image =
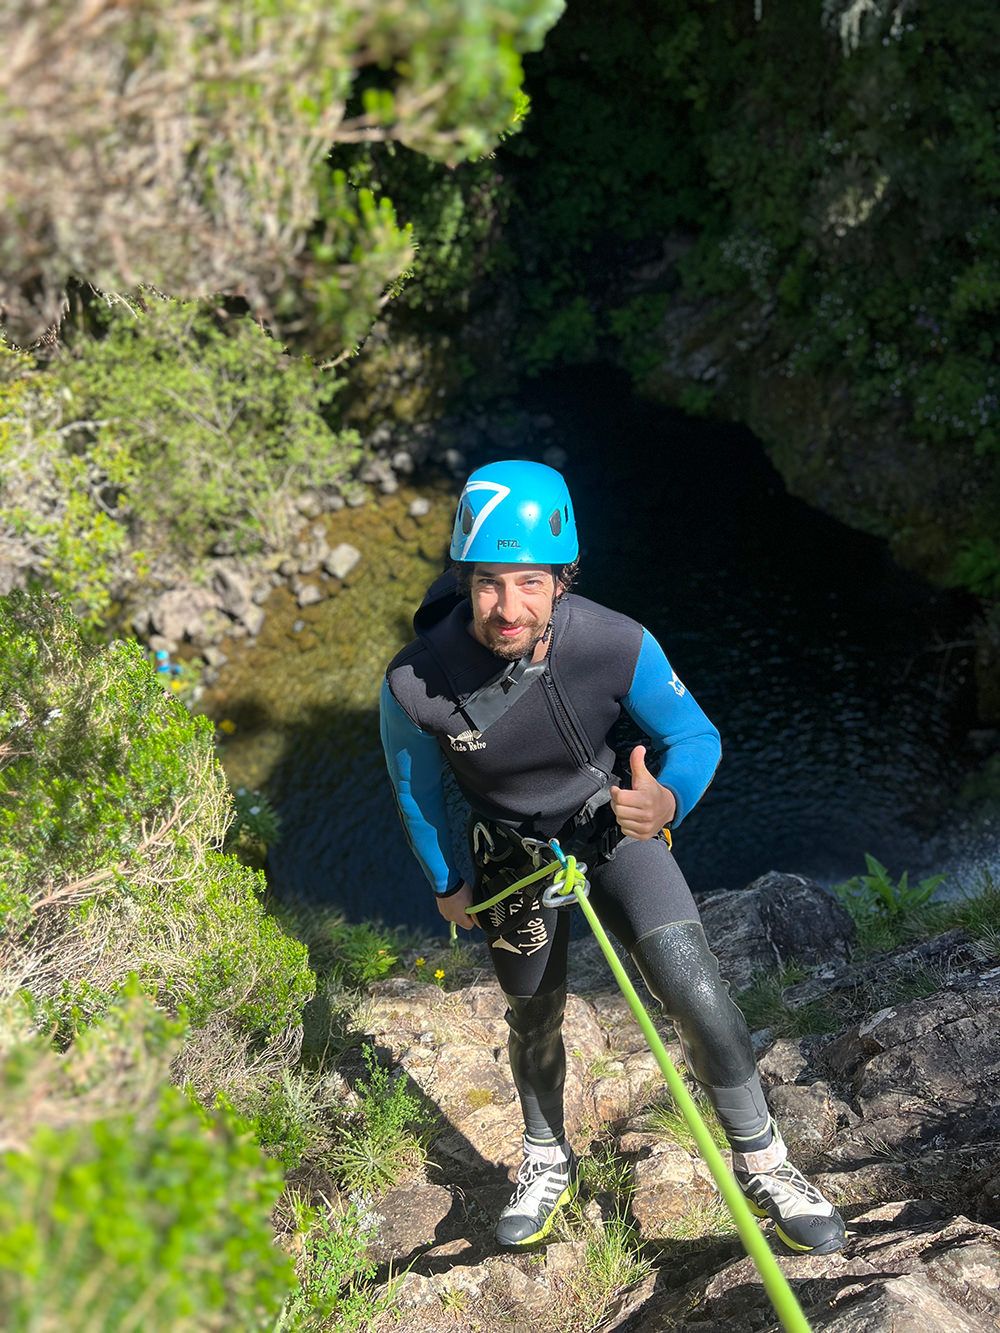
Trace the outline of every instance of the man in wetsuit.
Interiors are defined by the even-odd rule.
[[[389,664],[381,695],[382,740],[403,826],[446,920],[483,928],[508,1009],[510,1065],[524,1116],[524,1156],[514,1194],[497,1223],[497,1240],[504,1246],[527,1245],[545,1236],[559,1208],[576,1192],[577,1161],[563,1131],[565,1056],[562,1035],[570,913],[541,905],[531,889],[508,898],[473,921],[466,909],[530,872],[552,836],[588,866],[592,902],[603,922],[629,950],[648,987],[676,1027],[688,1069],[711,1100],[733,1150],[733,1170],[755,1214],[773,1219],[783,1242],[798,1252],[830,1253],[845,1243],[840,1215],[792,1164],[763,1097],[747,1028],[710,951],[693,897],[672,855],[665,829],[678,827],[712,780],[721,753],[718,733],[674,672],[655,638],[639,623],[570,592],[579,548],[570,497],[561,474],[538,463],[515,460],[490,464],[471,474],[460,498],[451,545],[453,569],[432,586],[414,620],[417,637]],[[477,882],[472,888],[453,865],[442,783],[447,763],[472,809],[470,833]],[[624,715],[651,740],[618,756],[609,738]]]

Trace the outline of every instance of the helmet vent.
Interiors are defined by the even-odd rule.
[[[549,526],[553,536],[558,537],[562,530],[562,516],[558,508],[554,510],[549,519]]]
[[[473,515],[470,508],[467,504],[463,506],[461,521],[461,529],[464,535],[468,535],[472,529],[474,521]]]

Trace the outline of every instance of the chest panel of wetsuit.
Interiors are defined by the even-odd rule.
[[[497,674],[500,661],[468,634],[469,609],[467,601],[398,655],[389,666],[388,677],[393,695],[418,726],[434,735],[466,798],[480,815],[534,826],[539,832],[557,831],[605,782],[616,757],[606,738],[621,714],[621,700],[629,689],[642,638],[641,626],[624,616],[570,594],[557,607],[547,668],[485,732],[478,732],[461,713],[461,701]]]

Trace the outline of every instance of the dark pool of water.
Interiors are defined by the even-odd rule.
[[[964,771],[959,741],[972,721],[968,650],[939,647],[967,636],[968,601],[938,592],[892,565],[883,542],[853,532],[789,496],[752,435],[736,427],[690,420],[632,399],[622,377],[587,370],[532,390],[530,406],[554,417],[572,452],[567,470],[584,545],[580,593],[638,618],[657,635],[682,679],[722,732],[724,758],[709,794],[680,829],[675,852],[694,889],[739,888],[770,868],[799,872],[829,883],[861,870],[865,851],[874,853],[895,872],[925,868],[942,856],[941,813],[950,806]],[[265,783],[283,818],[284,836],[268,857],[274,891],[334,902],[349,916],[428,925],[440,922],[396,821],[378,741],[376,703],[382,665],[407,636],[407,622],[446,538],[452,496],[437,490],[437,524],[425,532],[419,557],[401,543],[393,553],[392,503],[364,519],[370,527],[384,517],[384,531],[372,537],[358,581],[325,609],[310,608],[313,655],[298,653],[278,611],[271,614],[273,642],[258,648],[251,672],[238,656],[217,713],[264,701],[227,764],[235,781]]]

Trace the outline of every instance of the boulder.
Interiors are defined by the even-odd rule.
[[[252,584],[245,574],[235,568],[223,565],[217,568],[211,580],[211,587],[216,596],[217,603],[225,613],[234,619],[242,620],[246,612],[252,609]]]
[[[817,884],[802,876],[771,871],[740,891],[724,891],[699,900],[699,908],[709,942],[719,961],[722,974],[738,990],[747,987],[758,971],[774,969],[792,961],[816,963],[846,962],[855,934],[854,921],[834,897]]]
[[[971,1333],[1000,1327],[1000,1298],[996,1281],[1000,1263],[1000,1232],[959,1217],[941,1219],[935,1206],[902,1201],[874,1209],[850,1219],[848,1249],[832,1256],[777,1256],[813,1329],[839,1333],[923,1333],[929,1326],[952,1333]],[[776,1317],[750,1258],[740,1256],[708,1276],[701,1276],[677,1289],[655,1292],[638,1312],[633,1306],[627,1320],[628,1333],[659,1333],[667,1327],[703,1326],[715,1333],[744,1333],[748,1330],[777,1330]],[[625,1325],[612,1322],[606,1327],[624,1329]]]
[[[149,622],[152,629],[161,636],[178,643],[186,639],[196,639],[202,637],[204,630],[204,617],[210,610],[219,608],[217,595],[205,588],[186,587],[173,589],[163,593],[149,604]]]
[[[432,1245],[442,1224],[454,1207],[455,1201],[452,1190],[442,1186],[421,1181],[415,1181],[392,1189],[377,1202],[379,1225],[376,1238],[371,1248],[373,1256],[378,1262],[392,1262],[398,1266],[416,1251]]]
[[[908,1121],[907,1138],[918,1132],[923,1141],[942,1135],[948,1143],[964,1143],[995,1135],[1000,1125],[1000,1045],[995,1037],[1000,1019],[1000,968],[990,968],[972,980],[942,990],[927,998],[883,1009],[834,1040],[822,1051],[825,1064],[851,1079],[854,1094],[867,1121],[905,1115]]]

